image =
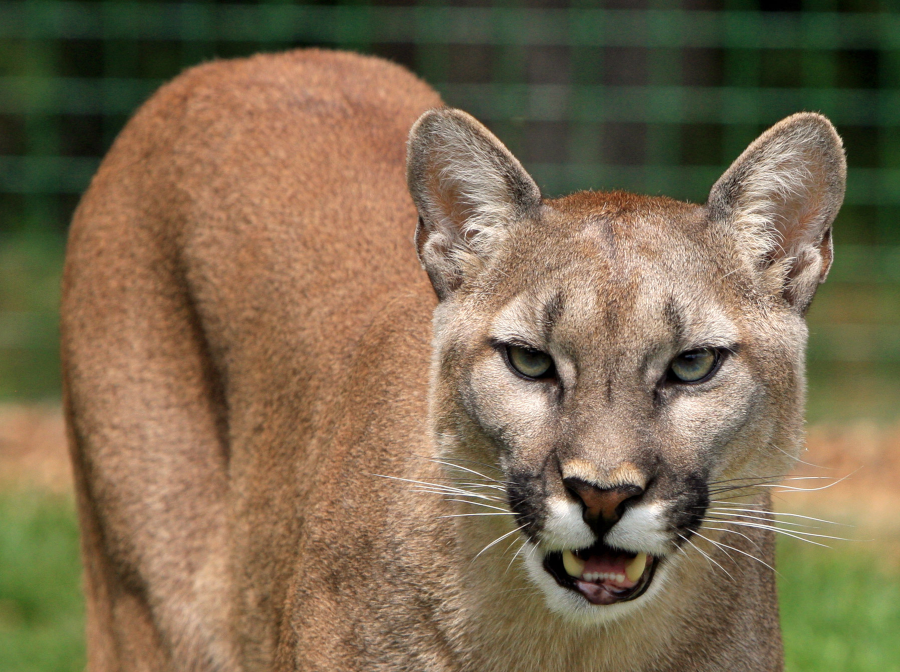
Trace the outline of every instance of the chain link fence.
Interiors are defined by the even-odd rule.
[[[620,0],[616,2],[465,0],[448,5],[426,0],[300,4],[289,2],[234,3],[126,1],[0,0],[0,245],[29,247],[31,239],[59,253],[58,241],[98,162],[126,120],[159,84],[200,61],[305,46],[350,49],[378,55],[406,65],[436,87],[449,105],[462,107],[484,121],[518,155],[548,196],[579,189],[626,189],[702,202],[719,173],[767,126],[798,110],[819,110],[834,120],[845,140],[850,168],[846,203],[836,225],[837,254],[834,272],[811,312],[813,374],[828,379],[838,367],[874,375],[900,374],[900,19],[900,6],[875,0]],[[51,309],[5,292],[0,273],[0,394],[32,393],[28,386],[11,389],[2,379],[20,380],[24,369],[54,367],[55,319]]]

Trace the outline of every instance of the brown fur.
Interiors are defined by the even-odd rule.
[[[759,140],[714,188],[709,208],[620,193],[584,193],[545,202],[519,163],[478,123],[459,111],[431,111],[413,127],[404,177],[404,142],[417,117],[441,104],[435,92],[398,67],[351,54],[305,51],[200,66],[162,88],[128,124],[100,168],[73,221],[65,273],[62,326],[66,408],[78,493],[88,609],[89,668],[93,671],[132,670],[739,670],[781,670],[781,650],[773,572],[758,562],[694,540],[735,577],[718,571],[690,546],[673,550],[669,572],[654,595],[602,623],[554,611],[505,542],[478,552],[514,526],[509,516],[447,518],[481,510],[435,491],[441,485],[475,479],[452,466],[485,463],[505,482],[524,473],[544,484],[533,500],[536,523],[514,542],[540,539],[546,497],[561,494],[564,469],[591,483],[641,483],[646,501],[669,501],[697,468],[723,479],[787,470],[797,450],[801,441],[805,328],[800,318],[830,262],[830,225],[843,194],[841,142],[821,116],[794,117],[768,133],[795,149],[798,129],[811,134],[824,157],[814,179],[767,196]],[[671,351],[672,319],[688,332],[708,317],[732,323],[741,350],[724,364],[708,402],[673,402],[668,425],[659,420],[632,372],[652,347]],[[553,316],[552,355],[577,362],[578,388],[559,409],[507,372],[489,338],[502,315],[515,328],[543,311]],[[727,543],[772,564],[772,534],[749,528]],[[767,198],[778,215],[762,221],[755,204]],[[768,505],[758,489],[740,493],[746,502]],[[781,171],[783,151],[764,170]],[[419,493],[409,480],[437,484]],[[801,193],[812,182],[814,208]]]

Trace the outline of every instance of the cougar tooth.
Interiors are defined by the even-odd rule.
[[[562,553],[563,564],[566,571],[569,575],[575,578],[581,578],[585,566],[585,562],[576,557],[570,550],[567,550]]]
[[[626,566],[626,575],[630,581],[637,581],[642,575],[646,567],[647,561],[647,554],[642,552],[637,554],[633,560]]]

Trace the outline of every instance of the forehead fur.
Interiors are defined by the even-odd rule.
[[[686,290],[690,285],[705,294],[710,289],[721,291],[719,280],[735,270],[729,241],[717,239],[707,220],[704,208],[662,197],[644,197],[622,192],[581,192],[559,199],[547,200],[535,216],[518,222],[510,233],[505,248],[494,260],[493,268],[482,277],[483,284],[472,288],[491,304],[505,303],[524,288],[546,292],[554,287],[568,295],[567,288],[581,294],[588,287],[598,290],[600,297],[624,299],[626,295],[638,298],[639,293],[653,292],[653,283],[659,283],[659,289],[673,288],[673,281]]]
[[[563,235],[591,239],[607,256],[616,257],[619,252],[638,254],[644,262],[665,257],[665,251],[675,252],[687,245],[699,242],[708,226],[703,207],[663,197],[649,197],[620,192],[580,192],[566,197],[547,201],[543,219],[546,228],[555,230]]]

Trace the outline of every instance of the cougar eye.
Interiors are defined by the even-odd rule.
[[[701,382],[712,376],[717,369],[721,358],[719,351],[713,348],[702,348],[684,352],[675,357],[672,361],[669,368],[670,378],[676,382],[689,383],[696,383]]]
[[[524,347],[509,345],[506,348],[506,357],[509,364],[518,374],[531,379],[546,378],[554,375],[554,363],[551,356],[541,351]]]

